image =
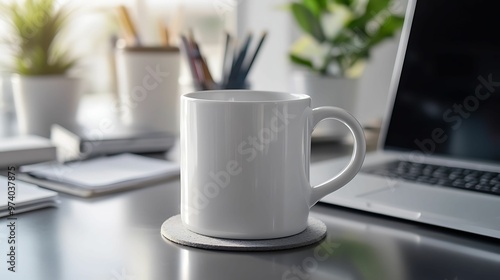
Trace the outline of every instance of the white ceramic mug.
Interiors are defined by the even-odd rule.
[[[243,239],[263,239],[284,237],[296,234],[306,229],[309,210],[319,199],[345,185],[357,174],[364,160],[366,148],[363,129],[354,117],[342,109],[334,107],[311,108],[310,96],[299,94],[246,90],[222,90],[189,93],[181,97],[181,215],[184,225],[190,230],[200,234],[222,238]],[[315,126],[323,119],[336,119],[346,125],[354,135],[354,146],[352,158],[345,169],[328,181],[318,186],[311,187],[309,181],[310,147],[310,137]]]

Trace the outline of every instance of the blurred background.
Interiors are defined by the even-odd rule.
[[[107,110],[103,99],[110,100],[117,97],[115,61],[114,53],[116,42],[122,35],[117,18],[116,7],[120,5],[127,7],[139,33],[143,44],[148,45],[159,45],[161,39],[157,31],[157,22],[162,21],[171,28],[173,45],[179,45],[178,35],[192,30],[216,79],[220,76],[218,69],[222,67],[222,56],[224,55],[225,31],[242,40],[250,30],[256,33],[267,31],[268,35],[248,78],[252,89],[283,91],[294,91],[292,76],[295,66],[289,61],[288,52],[294,41],[301,36],[301,30],[290,13],[282,7],[289,2],[281,0],[171,0],[167,1],[153,0],[111,0],[107,1],[89,0],[58,0],[56,6],[66,6],[73,10],[72,19],[61,40],[71,48],[72,53],[79,58],[76,66],[72,68],[71,72],[84,80],[81,90],[85,94],[81,104],[94,103],[96,111],[102,105],[102,112]],[[358,84],[359,95],[353,113],[364,123],[371,123],[381,118],[386,101],[399,38],[399,33],[374,47]],[[12,48],[5,39],[0,46],[1,75],[2,81],[0,104],[4,112],[14,110],[9,65],[12,61]],[[180,92],[192,91],[188,61],[182,57],[179,76]],[[395,5],[402,13],[406,6],[406,0],[397,0]],[[0,30],[2,34],[8,34],[8,23],[0,21]],[[3,0],[3,4],[12,2]]]

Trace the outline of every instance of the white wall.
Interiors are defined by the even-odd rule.
[[[277,8],[287,2],[282,0],[239,0],[237,7],[238,35],[243,36],[250,30],[255,31],[268,30],[269,34],[259,58],[255,65],[250,78],[254,89],[260,89],[286,91],[290,89],[289,74],[292,69],[287,57],[288,50],[295,37],[296,28],[287,11]],[[399,41],[399,33],[395,38],[385,42],[373,50],[372,56],[360,81],[360,96],[357,110],[353,113],[364,123],[369,122],[382,117],[385,109],[389,87]],[[407,0],[400,0],[402,9],[406,6]]]
[[[285,2],[281,0],[239,0],[237,3],[237,29],[238,37],[242,40],[251,31],[255,35],[260,36],[260,32],[267,31],[268,34],[260,53],[252,68],[249,80],[252,84],[252,89],[260,89],[281,91],[288,90],[288,78],[289,68],[287,55],[287,51],[292,41],[292,22],[287,12],[277,8]]]
[[[384,115],[394,65],[399,41],[399,33],[393,40],[385,42],[373,50],[371,61],[368,63],[360,82],[359,100],[355,114],[358,119],[363,123],[372,122],[377,119],[381,119]]]

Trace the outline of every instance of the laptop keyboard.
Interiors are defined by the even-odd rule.
[[[396,161],[372,167],[364,168],[363,172],[376,175],[413,182],[418,182],[433,185],[456,188],[485,193],[500,195],[500,173],[494,172],[489,172],[470,169],[458,168],[435,165],[410,162],[406,161]]]

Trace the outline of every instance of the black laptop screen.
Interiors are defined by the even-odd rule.
[[[426,154],[466,159],[493,161],[500,162],[500,0],[419,0],[417,2],[395,101],[384,147],[391,150],[420,151]]]

